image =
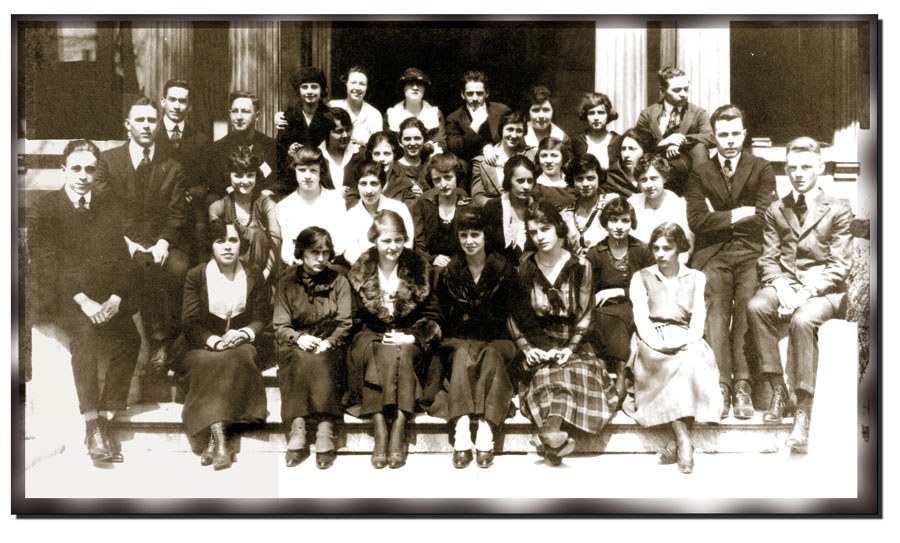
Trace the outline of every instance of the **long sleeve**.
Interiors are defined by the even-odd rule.
[[[333,319],[337,323],[331,334],[322,339],[328,340],[334,346],[340,346],[344,344],[349,337],[353,323],[352,316],[352,290],[348,281],[344,277],[339,275],[334,285],[334,294],[336,306],[336,313]]]
[[[780,264],[780,259],[782,252],[782,240],[778,232],[775,215],[777,205],[773,204],[766,212],[764,217],[763,240],[762,251],[758,259],[759,280],[761,284],[769,284],[776,279],[780,278],[791,279],[785,272]]]
[[[490,197],[484,184],[491,181],[485,179],[483,161],[483,157],[479,155],[473,159],[471,175],[472,188],[471,197],[476,206],[482,206]]]
[[[191,270],[186,276],[182,307],[182,328],[189,343],[193,345],[205,345],[213,333],[205,328],[203,324],[203,316],[209,309],[202,306],[202,291],[205,287],[203,276],[202,267],[198,267]]]
[[[272,315],[271,305],[269,301],[269,297],[270,289],[264,281],[261,272],[254,270],[253,288],[247,294],[246,309],[249,313],[250,322],[245,326],[253,329],[253,337],[258,337],[267,324],[270,322]],[[250,270],[246,269],[249,281]]]
[[[837,209],[834,214],[831,236],[828,246],[828,254],[826,258],[824,270],[817,278],[808,282],[808,286],[816,289],[816,294],[820,296],[823,292],[832,291],[845,282],[849,275],[852,262],[852,236],[850,230],[850,224],[854,216],[847,202],[840,199],[833,204]]]
[[[293,323],[291,307],[292,303],[288,296],[287,287],[293,280],[293,276],[286,274],[279,281],[275,290],[273,306],[273,326],[276,342],[281,345],[289,345],[295,343],[301,333],[293,328]]]
[[[688,225],[693,232],[703,234],[723,230],[730,230],[732,226],[731,209],[723,210],[711,210],[707,202],[707,197],[704,191],[702,177],[696,168],[691,172],[689,181],[685,193],[685,197],[687,204],[687,211]]]
[[[691,147],[697,143],[701,143],[708,147],[714,147],[716,143],[711,125],[709,116],[705,109],[697,107],[697,118],[690,128],[687,134],[685,134],[687,141],[687,146]]]
[[[185,183],[183,170],[179,164],[174,162],[170,162],[171,174],[173,177],[173,185],[170,192],[167,207],[166,216],[159,239],[166,239],[170,244],[180,239],[182,229],[185,223],[186,217]]]
[[[576,323],[574,332],[569,341],[568,347],[575,352],[586,334],[590,332],[592,321],[593,312],[592,271],[590,263],[578,264],[577,266],[582,266],[583,274],[580,284],[576,285],[578,288],[578,308],[582,312]]]
[[[431,205],[426,199],[422,198],[413,205],[411,210],[412,220],[414,227],[414,249],[423,256],[430,264],[434,259],[434,255],[428,252],[427,247],[427,235],[425,231],[426,225],[426,206]]]

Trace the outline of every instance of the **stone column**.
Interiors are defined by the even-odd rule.
[[[191,76],[193,32],[192,23],[188,21],[133,21],[132,26],[132,36],[135,53],[135,65],[140,91],[156,103],[161,98],[163,87],[168,79],[180,79],[190,82]]]
[[[260,113],[256,130],[271,135],[275,134],[274,115],[279,107],[279,85],[281,69],[279,56],[280,42],[280,33],[278,21],[234,21],[229,30],[229,55],[232,59],[230,91],[240,90],[255,93],[260,99]]]
[[[719,106],[730,102],[730,32],[726,21],[725,26],[680,28],[677,29],[676,65],[687,73],[691,81],[689,100],[707,110],[710,114]]]
[[[619,114],[618,120],[611,123],[611,128],[620,133],[635,125],[640,112],[646,105],[647,83],[645,75],[647,70],[647,28],[621,28],[610,26],[601,20],[596,24],[596,51],[595,90],[608,95]]]

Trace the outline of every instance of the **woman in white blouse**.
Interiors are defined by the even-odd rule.
[[[694,236],[688,225],[685,200],[666,188],[665,184],[673,174],[673,170],[666,158],[653,154],[645,154],[638,159],[634,169],[634,174],[641,192],[628,197],[628,201],[635,209],[637,220],[637,226],[632,232],[633,237],[649,244],[651,234],[656,227],[665,222],[671,222],[681,226],[690,245],[689,250],[679,253],[679,259],[683,265],[687,263],[693,250]]]
[[[383,129],[383,121],[382,114],[374,107],[364,100],[366,95],[369,83],[368,69],[358,65],[354,65],[341,77],[341,81],[346,85],[346,98],[339,100],[331,100],[328,105],[346,110],[350,117],[352,125],[351,142],[360,147],[365,145],[371,135]]]

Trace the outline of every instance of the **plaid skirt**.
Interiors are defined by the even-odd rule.
[[[521,401],[523,414],[540,427],[549,416],[560,416],[568,424],[583,431],[598,434],[614,415],[617,399],[615,388],[602,362],[596,356],[590,344],[583,343],[564,366],[552,363],[539,367],[533,374]]]

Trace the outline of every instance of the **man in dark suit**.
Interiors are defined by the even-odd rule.
[[[715,158],[695,166],[688,184],[686,195],[689,226],[696,236],[692,267],[704,272],[707,278],[706,295],[707,317],[704,336],[714,352],[719,370],[720,385],[725,402],[722,417],[726,418],[733,402],[735,418],[750,419],[755,413],[751,396],[751,376],[748,353],[746,307],[759,284],[756,264],[762,249],[762,217],[775,195],[775,175],[770,163],[742,149],[745,138],[744,114],[738,107],[728,104],[718,108],[712,116],[717,153]]]
[[[277,178],[276,165],[276,141],[255,129],[259,114],[259,100],[255,94],[237,90],[229,95],[229,119],[230,133],[212,144],[207,154],[206,181],[210,196],[210,203],[225,196],[231,186],[228,168],[228,157],[240,147],[245,147],[260,160],[260,166],[256,176],[261,188],[272,190]]]
[[[182,230],[184,225],[186,204],[183,171],[181,165],[170,157],[165,156],[156,149],[155,140],[159,119],[155,108],[148,98],[140,98],[130,107],[125,123],[129,138],[127,144],[101,153],[97,175],[97,193],[108,192],[121,209],[124,233],[133,261],[140,267],[139,306],[151,349],[151,365],[158,368],[166,364],[168,345],[176,334],[184,279],[189,263],[187,255],[183,250]]]
[[[500,117],[511,109],[500,102],[489,102],[488,78],[482,71],[468,71],[463,75],[461,96],[466,103],[447,117],[445,123],[445,133],[449,152],[469,163],[475,156],[491,154],[496,162],[496,157],[491,144],[500,140],[499,125]]]
[[[797,401],[793,427],[786,444],[796,452],[806,452],[818,362],[818,330],[822,323],[838,315],[846,301],[847,282],[852,262],[852,251],[850,225],[854,216],[847,200],[835,199],[816,187],[817,179],[824,169],[818,143],[810,137],[800,137],[787,144],[785,168],[793,188],[790,194],[772,203],[765,214],[763,251],[759,261],[762,287],[749,303],[748,314],[751,331],[762,361],[762,370],[773,387],[772,403],[764,415],[764,422],[780,423],[783,416],[791,410],[778,345],[780,339],[788,334],[787,362],[786,366],[788,379]]]
[[[188,115],[191,109],[189,84],[179,80],[169,80],[165,84],[160,102],[163,123],[156,135],[156,148],[161,155],[170,157],[177,161],[183,168],[190,212],[187,218],[185,235],[192,238],[194,247],[186,248],[191,256],[197,257],[204,242],[208,210],[205,174],[205,151],[210,141],[209,135],[192,122]]]
[[[119,214],[108,197],[93,191],[100,153],[96,145],[86,140],[72,140],[63,151],[65,187],[43,197],[36,205],[28,231],[32,257],[31,270],[36,289],[38,322],[50,322],[60,327],[68,338],[72,369],[80,410],[86,421],[86,444],[90,457],[97,462],[123,462],[121,448],[109,424],[116,412],[125,408],[140,345],[140,339],[132,319],[134,311],[130,298],[133,292],[128,249],[122,234]],[[99,370],[101,357],[109,358],[102,379],[103,385],[101,394]]]
[[[690,81],[685,72],[677,68],[667,66],[661,69],[658,74],[662,99],[658,103],[650,105],[640,113],[636,126],[652,133],[657,142],[657,153],[664,153],[677,174],[667,183],[667,187],[679,195],[683,195],[688,177],[694,166],[709,161],[708,148],[714,147],[715,143],[708,115],[705,109],[688,102],[688,96]]]

